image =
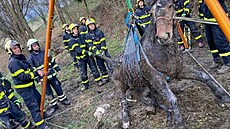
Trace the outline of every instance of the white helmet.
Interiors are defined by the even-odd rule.
[[[21,49],[20,43],[15,40],[10,40],[6,42],[5,46],[5,50],[8,54],[12,54],[12,53],[11,49],[15,46],[18,45],[20,48]]]
[[[31,51],[32,51],[32,44],[34,43],[38,43],[38,40],[36,39],[29,39],[27,43],[28,50]]]

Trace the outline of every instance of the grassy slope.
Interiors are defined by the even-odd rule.
[[[103,103],[110,103],[112,107],[110,110],[113,110],[112,114],[114,115],[119,113],[119,110],[117,110],[119,107],[119,102],[114,100],[118,100],[117,96],[113,96],[114,92],[108,92],[112,96],[106,95],[105,96],[101,95],[98,96],[97,91],[93,88],[86,92],[81,93],[78,88],[80,83],[79,78],[79,74],[76,72],[71,64],[71,59],[68,54],[68,53],[64,52],[59,54],[57,58],[62,70],[62,75],[60,75],[60,80],[62,81],[64,90],[67,94],[73,101],[76,107],[71,111],[63,114],[53,120],[49,121],[69,128],[76,129],[82,129],[93,128],[97,123],[97,122],[92,115],[97,106]],[[123,22],[124,18],[123,16],[126,10],[119,8],[105,0],[100,6],[99,1],[94,3],[90,6],[92,14],[96,19],[98,24],[102,25],[100,28],[104,31],[107,39],[107,44],[110,52],[114,57],[122,53],[123,42],[126,34],[126,28]],[[59,46],[63,47],[61,40],[61,28],[57,28],[61,25],[54,27],[53,36],[53,40],[52,48],[58,48]],[[37,29],[35,36],[39,39],[44,47],[45,35],[45,27],[43,26],[39,29]],[[205,127],[204,124],[208,121],[207,118],[202,118],[197,122],[201,124],[197,124],[196,122],[190,124],[194,128]],[[107,119],[104,121],[105,125],[104,127],[113,128],[110,126],[116,125],[115,119],[119,119],[107,116],[111,119]],[[156,123],[161,123],[165,121],[162,118],[155,123],[154,121],[151,125],[157,128],[163,128],[160,126]],[[102,91],[106,92],[106,90],[113,88],[114,83],[110,83],[104,87]],[[8,57],[3,51],[0,51],[1,57],[4,61],[3,62],[8,62],[4,60]],[[6,64],[2,63],[0,69],[6,72]],[[146,119],[142,119],[141,125],[149,124]],[[226,113],[221,111],[215,115],[221,115],[221,113]],[[76,16],[80,16],[83,14],[76,14]],[[103,97],[108,100],[101,99]],[[199,90],[198,88],[194,90]],[[184,97],[179,95],[179,97]],[[195,115],[194,113],[190,115]],[[153,117],[149,119],[154,119]],[[82,12],[81,10],[78,12]],[[54,25],[58,25],[57,23]]]

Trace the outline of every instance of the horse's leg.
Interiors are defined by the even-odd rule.
[[[177,103],[177,99],[176,97],[169,87],[168,83],[159,76],[157,71],[152,70],[150,74],[151,75],[148,75],[149,80],[148,80],[150,83],[152,87],[153,85],[155,89],[159,91],[157,92],[163,95],[162,96],[166,98],[166,99],[169,103],[171,105],[171,109],[173,113],[174,117],[175,128],[176,127],[178,129],[183,129],[185,128],[184,124],[183,126],[182,117],[178,108]]]
[[[187,66],[184,66],[182,70],[178,75],[177,78],[184,79],[191,79],[198,80],[207,84],[207,85],[211,90],[216,97],[219,102],[224,103],[230,103],[230,97],[226,91],[218,84],[206,73],[202,71],[199,71]]]
[[[119,80],[114,79],[115,85],[120,89],[122,94],[121,97],[122,95],[121,100],[121,104],[122,110],[121,114],[122,118],[121,117],[122,123],[122,128],[126,129],[129,128],[130,124],[130,121],[128,107],[128,102],[126,98],[126,93],[128,89],[128,87],[126,86]]]
[[[157,108],[159,107],[155,96],[153,96],[157,93],[156,92],[152,92],[150,89],[150,85],[148,84],[149,85],[144,84],[147,86],[143,87],[142,97],[141,95],[141,100],[145,105],[146,106],[145,111],[147,111],[147,114],[154,114],[155,116],[156,112],[156,108]]]

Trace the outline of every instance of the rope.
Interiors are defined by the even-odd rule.
[[[224,87],[222,86],[221,85],[208,71],[201,65],[203,64],[200,64],[198,60],[188,51],[186,49],[186,51],[198,65],[206,72],[204,73],[207,73],[216,84],[220,86],[218,87],[221,87],[228,96],[230,96],[230,94],[226,91]]]
[[[74,106],[67,109],[52,116],[46,119],[47,120],[49,120],[55,117],[60,115],[61,114],[65,113],[66,112],[73,109],[74,108],[79,107],[81,106],[75,105]],[[113,88],[103,93],[99,94],[98,95],[88,99],[88,100],[93,99],[97,97],[105,94],[113,90],[115,87],[113,87]]]
[[[45,122],[48,124],[62,129],[69,129],[66,127],[60,126],[49,122]]]
[[[180,20],[188,21],[200,23],[206,24],[217,25],[219,24],[216,22],[212,22],[203,20],[190,18],[184,17],[173,17],[173,19]]]

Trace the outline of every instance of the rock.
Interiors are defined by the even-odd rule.
[[[108,104],[102,104],[104,105],[100,105],[96,110],[94,113],[94,117],[99,121],[101,121],[102,118],[107,109],[111,108],[110,107],[110,105]]]

